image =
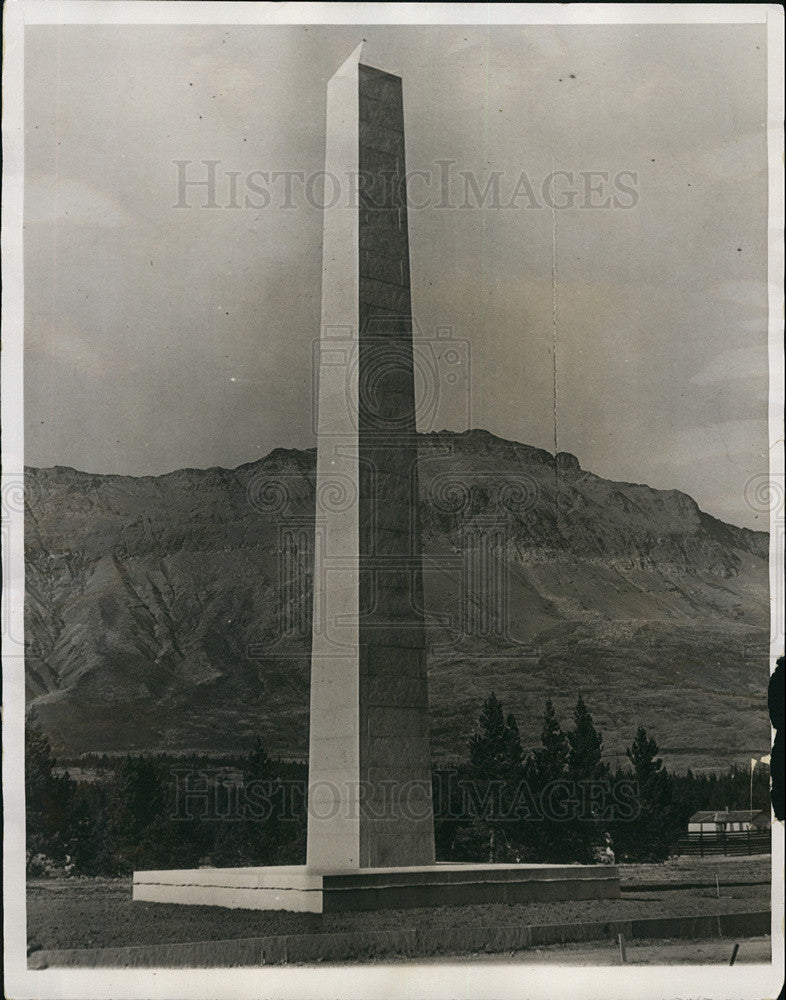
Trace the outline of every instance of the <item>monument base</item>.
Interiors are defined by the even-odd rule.
[[[619,876],[616,867],[600,865],[478,864],[441,863],[433,866],[344,870],[316,870],[301,866],[226,868],[134,872],[133,900],[141,901],[251,909],[327,913],[364,910],[498,903],[516,904],[534,901],[620,898]]]

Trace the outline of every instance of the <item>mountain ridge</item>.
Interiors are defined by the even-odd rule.
[[[626,746],[638,721],[649,726],[664,746],[696,748],[678,753],[680,763],[738,759],[767,746],[766,701],[768,622],[768,534],[716,520],[680,491],[606,480],[582,469],[574,455],[546,451],[477,430],[420,434],[418,446],[433,743],[437,759],[460,752],[481,702],[492,687],[519,719],[525,739],[535,739],[545,696],[553,697],[566,722],[580,685],[611,747]],[[316,496],[315,449],[274,449],[263,458],[233,468],[183,469],[144,478],[86,473],[65,466],[26,470],[26,648],[29,716],[44,728],[59,751],[206,748],[246,745],[258,732],[276,753],[302,757],[307,746],[312,554]],[[495,611],[468,609],[461,596],[469,541],[492,524],[496,533],[489,549],[508,590]],[[290,563],[282,563],[282,540],[295,533],[301,547]],[[476,587],[472,600],[482,605],[489,595]],[[486,626],[465,628],[474,615]]]

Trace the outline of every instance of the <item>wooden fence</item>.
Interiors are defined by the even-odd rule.
[[[743,831],[708,833],[701,832],[685,834],[680,838],[676,847],[676,852],[683,855],[710,856],[719,855],[734,856],[764,854],[772,852],[770,830],[758,831]]]

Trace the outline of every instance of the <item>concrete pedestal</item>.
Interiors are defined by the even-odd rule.
[[[301,866],[151,871],[134,873],[133,900],[140,901],[255,909],[324,913],[348,911],[494,903],[518,904],[523,902],[580,899],[612,899],[620,897],[619,876],[615,866],[550,865],[458,864],[447,863],[430,866],[336,870],[316,870]]]

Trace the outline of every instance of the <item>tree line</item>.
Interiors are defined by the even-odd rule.
[[[751,805],[750,771],[734,766],[721,773],[695,774],[689,769],[682,775],[671,774],[664,765],[656,739],[639,725],[624,753],[625,764],[610,765],[604,752],[603,739],[582,696],[578,697],[570,727],[564,730],[551,700],[546,700],[538,742],[525,753],[515,717],[506,713],[493,691],[483,705],[474,735],[469,740],[467,758],[445,772],[435,771],[435,797],[442,807],[434,814],[438,857],[445,860],[508,862],[592,863],[599,860],[662,861],[676,851],[692,814],[701,809],[748,809]],[[769,770],[761,766],[754,771],[752,807],[769,809]],[[439,796],[447,786],[448,812]]]
[[[539,738],[527,753],[515,719],[492,692],[482,705],[474,732],[457,761],[435,767],[432,776],[437,860],[465,861],[585,863],[614,857],[618,860],[662,860],[673,852],[691,814],[699,809],[749,808],[750,771],[735,767],[718,773],[674,775],[664,767],[656,740],[639,726],[625,753],[626,764],[612,768],[605,759],[602,737],[582,697],[578,699],[570,727],[564,730],[551,701],[546,701]],[[124,876],[135,870],[211,866],[305,864],[308,764],[269,758],[259,737],[246,754],[161,754],[90,755],[58,761],[47,738],[33,726],[27,727],[25,776],[28,872],[33,876],[53,869],[86,875]],[[754,772],[753,807],[769,809],[769,773],[763,766]],[[67,765],[87,771],[93,780],[73,780]]]

